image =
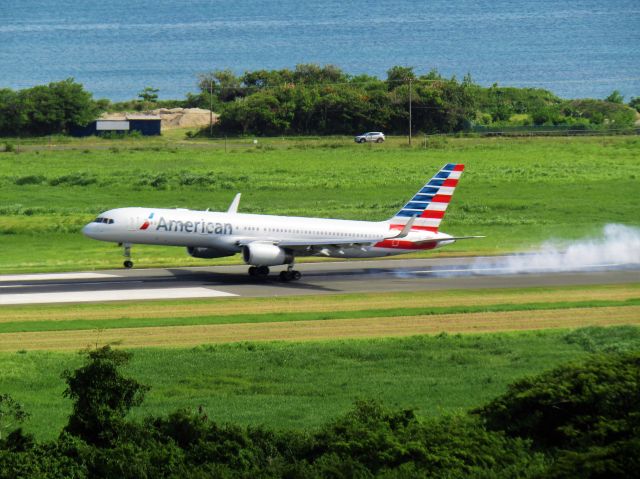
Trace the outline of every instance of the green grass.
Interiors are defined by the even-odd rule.
[[[281,313],[239,314],[185,317],[141,318],[95,319],[23,321],[0,322],[0,333],[51,331],[95,330],[130,328],[186,326],[214,324],[264,323],[273,322],[308,321],[317,321],[347,319],[421,316],[430,315],[477,313],[486,312],[561,310],[566,309],[633,306],[640,305],[640,297],[623,300],[572,301],[514,304],[498,304],[473,306],[429,307],[370,309],[355,311],[336,311]]]
[[[313,428],[348,410],[357,398],[377,398],[391,406],[417,408],[418,415],[429,416],[468,409],[482,404],[504,391],[508,384],[523,376],[535,374],[570,360],[577,360],[595,352],[638,350],[640,346],[640,327],[590,328],[567,332],[562,330],[503,334],[418,336],[410,338],[289,343],[247,343],[203,346],[191,349],[134,349],[134,359],[126,372],[152,387],[143,406],[134,415],[164,414],[179,408],[196,408],[202,405],[211,419],[242,424],[264,424],[271,427],[305,429]],[[43,438],[53,438],[58,434],[70,410],[70,402],[62,398],[64,386],[59,374],[66,368],[76,368],[82,357],[73,353],[23,352],[0,354],[0,392],[8,393],[23,403],[32,416],[25,428]]]
[[[640,186],[640,139],[633,137],[602,137],[598,138],[450,139],[437,149],[407,148],[398,138],[382,145],[356,145],[342,139],[331,138],[287,140],[261,140],[257,148],[243,143],[225,152],[218,142],[199,141],[186,143],[174,138],[126,142],[95,140],[91,143],[73,142],[64,150],[40,150],[0,154],[0,272],[71,270],[120,267],[121,254],[113,245],[85,239],[79,233],[80,227],[105,209],[126,206],[182,207],[224,210],[237,191],[243,192],[242,212],[379,220],[389,218],[445,162],[463,162],[468,165],[441,229],[454,235],[485,234],[487,239],[463,242],[440,250],[445,254],[489,254],[528,249],[549,238],[572,239],[598,233],[605,223],[640,224],[637,196]],[[183,249],[148,246],[133,249],[137,266],[197,265],[239,262],[239,258],[208,261],[189,258]]]

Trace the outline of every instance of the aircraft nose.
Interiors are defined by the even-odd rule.
[[[93,223],[87,223],[82,229],[82,233],[86,236],[90,238],[95,238],[97,232],[96,229],[96,225]]]

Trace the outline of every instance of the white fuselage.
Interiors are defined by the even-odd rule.
[[[438,247],[451,243],[447,241],[415,245],[416,241],[449,238],[446,234],[419,230],[410,232],[401,239],[386,239],[399,227],[388,221],[376,222],[234,213],[199,211],[183,209],[156,209],[136,207],[108,210],[97,218],[105,221],[88,223],[83,229],[84,235],[98,240],[128,244],[146,244],[209,248],[231,255],[240,252],[243,244],[254,242],[269,242],[277,244],[282,241],[298,241],[302,244],[309,243],[307,248],[295,248],[295,256],[327,256],[345,258],[377,257],[401,254]],[[371,238],[379,238],[381,241],[371,242]]]

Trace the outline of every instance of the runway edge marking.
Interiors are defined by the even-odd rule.
[[[166,299],[208,298],[217,297],[231,297],[238,296],[237,294],[201,287],[190,287],[188,288],[167,288],[119,290],[42,293],[28,293],[0,295],[0,305],[38,304],[55,303],[70,303],[116,301],[139,300]]]
[[[0,275],[0,282],[27,281],[41,281],[60,280],[83,279],[117,278],[121,276],[115,274],[84,272],[76,272],[72,273],[49,273],[27,274],[5,275]]]

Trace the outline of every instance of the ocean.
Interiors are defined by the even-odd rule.
[[[342,0],[313,1],[303,0],[0,0],[0,87],[17,89],[73,77],[97,97],[116,101],[134,98],[146,86],[159,88],[161,99],[180,99],[197,89],[198,74],[228,68],[237,73],[260,69],[294,68],[297,63],[334,64],[350,74],[370,74],[385,78],[387,69],[394,65],[413,66],[419,75],[435,68],[446,76],[471,74],[474,81],[486,85],[542,87],[566,98],[604,98],[617,88],[627,99],[640,95],[640,0],[493,0],[374,1]]]

